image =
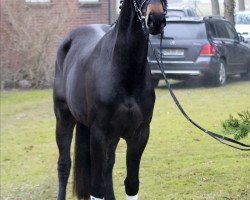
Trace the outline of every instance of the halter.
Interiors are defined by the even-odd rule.
[[[142,9],[145,3],[147,5],[149,4],[151,0],[142,0],[138,6],[136,0],[133,0],[133,4],[135,9],[135,11],[142,26],[142,28],[145,34],[147,33],[145,18],[145,16],[143,14]],[[167,13],[167,1],[165,0],[160,0],[163,6],[163,12],[164,10],[163,14],[166,15]]]
[[[133,0],[133,2],[135,9],[136,12],[140,13],[141,17],[142,15],[142,9],[145,3],[147,6],[151,0],[142,0],[138,6],[135,0]],[[166,15],[167,9],[167,1],[165,0],[160,0],[163,6],[164,15],[165,13]]]

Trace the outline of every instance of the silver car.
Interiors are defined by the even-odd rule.
[[[235,25],[236,31],[242,35],[246,41],[250,44],[250,11],[239,11],[241,12],[236,12],[235,17]]]

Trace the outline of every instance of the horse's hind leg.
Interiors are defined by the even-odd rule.
[[[75,153],[74,174],[74,191],[78,198],[79,199],[84,199],[88,200],[90,196],[90,192],[91,188],[90,183],[91,176],[90,149],[90,133],[89,128],[83,125],[84,124],[77,123],[76,131],[75,148]]]
[[[92,125],[91,130],[90,128],[91,133],[90,138],[90,143],[91,163],[91,196],[96,198],[103,199],[105,195],[106,192],[105,175],[107,163],[107,156],[108,142],[106,136],[106,132],[100,128],[96,125]]]
[[[106,189],[105,200],[115,200],[115,197],[113,187],[113,178],[112,176],[113,168],[115,161],[115,152],[117,145],[119,141],[119,139],[114,139],[109,145],[107,155],[108,156],[107,161],[107,166],[105,176],[106,185]]]
[[[126,158],[127,170],[127,176],[125,180],[125,188],[127,196],[127,199],[131,199],[136,200],[139,198],[137,196],[139,188],[139,168],[141,157],[146,146],[148,140],[149,132],[149,126],[141,126],[136,132],[134,136],[127,140],[126,139],[127,145],[127,154]]]
[[[59,151],[58,168],[59,190],[58,196],[58,200],[65,200],[66,196],[66,189],[71,166],[70,149],[73,133],[73,131],[75,123],[73,118],[71,114],[68,109],[67,105],[63,102],[60,101],[56,102],[55,100],[55,106],[56,124],[56,139]]]

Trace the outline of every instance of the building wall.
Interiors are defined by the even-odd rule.
[[[68,29],[72,29],[80,25],[86,24],[99,23],[103,23],[107,24],[110,23],[109,14],[109,0],[101,0],[97,3],[88,3],[82,4],[77,0],[53,0],[49,3],[26,3],[25,0],[1,0],[0,9],[0,24],[1,28],[5,28],[9,24],[6,24],[6,7],[9,6],[16,7],[16,12],[25,12],[27,18],[32,18],[38,25],[42,26],[46,26],[47,21],[43,21],[49,16],[52,20],[59,16],[67,17],[67,21],[68,21],[66,25]],[[111,4],[115,5],[115,1]]]
[[[49,3],[28,3],[24,0],[0,0],[0,30],[1,36],[0,45],[5,46],[8,41],[10,37],[6,36],[6,31],[9,32],[14,28],[14,25],[20,23],[20,19],[21,20],[25,21],[21,24],[19,24],[20,32],[22,28],[30,31],[35,30],[45,30],[52,21],[58,21],[58,25],[63,23],[63,30],[55,30],[55,32],[60,32],[59,35],[63,36],[69,31],[79,26],[86,24],[104,23],[108,24],[116,19],[110,19],[109,4],[109,0],[101,0],[97,3],[87,3],[83,4],[76,0],[53,0]],[[115,7],[115,2],[116,1],[112,2],[113,7]],[[31,27],[21,27],[23,26],[33,26]],[[29,21],[29,24],[26,22]]]
[[[50,64],[52,69],[53,68],[56,50],[65,35],[71,30],[79,26],[87,24],[103,23],[108,24],[113,21],[115,21],[115,16],[113,12],[116,5],[116,1],[112,0],[112,8],[110,5],[110,0],[99,0],[99,2],[90,2],[96,0],[89,0],[90,3],[79,3],[79,0],[52,0],[48,3],[27,3],[26,0],[0,0],[0,66],[2,70],[2,74],[7,70],[6,80],[10,78],[9,73],[19,73],[19,69],[34,67],[36,65],[42,65],[43,61],[39,61],[40,57],[48,67]],[[113,18],[110,20],[110,13],[112,13]]]

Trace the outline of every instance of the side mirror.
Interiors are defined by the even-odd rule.
[[[246,43],[245,38],[239,33],[238,32],[239,42],[243,42]]]

